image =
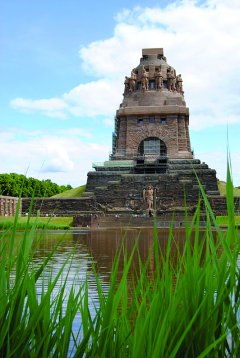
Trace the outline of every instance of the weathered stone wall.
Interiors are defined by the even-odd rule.
[[[226,197],[219,196],[214,197],[214,196],[209,198],[209,201],[213,211],[217,216],[225,216],[228,214],[227,209]],[[240,207],[240,197],[235,197],[234,200],[234,209],[235,213],[239,215]]]
[[[172,114],[165,115],[159,113],[155,115],[155,122],[150,124],[149,120],[150,114],[143,116],[136,116],[119,117],[119,128],[117,144],[117,150],[126,150],[128,153],[127,157],[131,158],[138,153],[138,147],[143,140],[149,137],[156,137],[162,140],[166,145],[168,158],[192,158],[191,152],[188,127],[188,116]],[[166,119],[166,122],[162,123],[162,119]]]
[[[15,197],[5,196],[0,196],[0,216],[14,216],[16,213],[17,205],[19,198]],[[21,206],[20,208],[19,215],[21,212]]]
[[[119,172],[113,171],[105,171],[107,172],[102,171],[94,172],[92,171],[88,173],[88,177],[86,189],[88,191],[94,190],[96,187],[105,186],[107,185],[109,181],[119,181],[123,172],[117,171]]]
[[[33,205],[32,214],[35,215],[39,209],[41,215],[47,215],[72,216],[81,211],[95,211],[95,205],[93,199],[89,198],[62,199],[46,198],[37,198],[33,200]],[[22,211],[23,215],[29,212],[32,198],[22,198]]]
[[[146,176],[142,175],[138,175],[138,181],[133,180],[131,177],[125,178],[121,183],[121,191],[119,185],[114,188],[114,184],[110,184],[108,190],[97,190],[97,197],[98,203],[92,198],[65,199],[39,198],[34,200],[33,211],[35,215],[39,209],[42,215],[49,215],[74,216],[78,217],[75,225],[88,226],[94,218],[91,214],[100,216],[104,209],[104,205],[106,205],[106,212],[121,213],[121,209],[126,208],[125,213],[129,218],[136,210],[144,214],[144,209],[142,191],[146,184]],[[190,215],[194,213],[199,192],[197,188],[192,189],[188,187],[190,183],[178,184],[183,186],[175,188],[177,195],[172,186],[173,182],[169,182],[167,175],[164,181],[162,177],[161,186],[155,177],[155,186],[158,182],[156,193],[156,202],[157,216],[169,221],[174,211],[176,220],[183,220],[184,214],[184,208],[183,204],[184,196],[184,186],[187,191],[187,202]],[[221,196],[209,196],[208,199],[214,213],[219,216],[223,215],[227,215],[227,209],[226,198]],[[31,198],[22,198],[22,214],[25,215],[29,210]],[[239,212],[240,208],[240,197],[235,197],[234,202],[235,212]],[[154,181],[152,177],[151,182],[154,186]],[[204,205],[202,205],[202,210],[204,214]],[[140,178],[142,176],[142,184]],[[129,197],[129,191],[131,194]]]

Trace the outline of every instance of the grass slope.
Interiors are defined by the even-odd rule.
[[[23,230],[27,228],[29,229],[33,226],[36,226],[36,228],[53,229],[69,229],[72,225],[72,217],[41,217],[37,218],[35,217],[31,217],[28,224],[28,217],[18,217],[16,226],[18,230]],[[8,217],[0,216],[0,229],[6,229],[11,227],[14,226],[15,217]]]
[[[51,197],[54,198],[77,198],[82,196],[82,195],[85,191],[86,185],[83,185],[76,188],[60,193],[53,196]]]
[[[222,181],[218,181],[218,187],[219,191],[222,196],[226,196],[226,182]],[[236,196],[240,196],[240,188],[236,187],[234,187],[233,190],[233,195]]]

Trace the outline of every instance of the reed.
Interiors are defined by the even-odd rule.
[[[113,265],[108,292],[105,292],[97,273],[95,277],[99,303],[94,305],[94,311],[90,309],[90,298],[87,278],[80,286],[73,287],[66,293],[66,284],[68,277],[60,279],[65,265],[71,265],[71,257],[66,258],[66,262],[56,275],[45,275],[45,269],[54,252],[36,269],[31,264],[34,251],[34,241],[36,226],[26,231],[21,243],[16,243],[17,215],[11,234],[4,231],[1,236],[0,245],[0,357],[56,357],[192,357],[240,357],[239,327],[240,323],[240,303],[239,234],[236,228],[234,219],[233,186],[228,169],[227,192],[228,218],[228,227],[226,231],[221,230],[214,216],[206,196],[200,184],[202,198],[206,212],[206,229],[204,235],[200,236],[200,201],[192,222],[188,219],[186,211],[185,228],[185,245],[182,253],[178,248],[178,244],[174,237],[174,231],[170,228],[166,252],[162,252],[158,244],[157,230],[154,231],[154,244],[146,261],[143,262],[138,254],[138,243],[137,238],[133,251],[129,253],[125,252],[124,239],[122,249],[116,257]],[[125,261],[123,272],[119,278],[119,262],[122,254]],[[133,257],[138,255],[138,268],[133,273]],[[78,315],[80,324],[76,333],[73,328],[73,323]],[[173,262],[171,248],[177,248],[177,254]],[[42,286],[40,292],[35,288],[40,279]]]

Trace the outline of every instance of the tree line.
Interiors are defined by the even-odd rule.
[[[0,174],[0,195],[17,197],[20,195],[23,197],[50,197],[65,191],[72,189],[71,185],[59,185],[53,182],[49,179],[43,180],[39,180],[31,177],[27,178],[25,175],[13,173],[8,174]]]

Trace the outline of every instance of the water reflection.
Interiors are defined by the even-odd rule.
[[[76,281],[76,271],[78,274],[78,280],[83,281],[88,274],[89,280],[93,273],[92,264],[94,263],[96,270],[100,277],[104,282],[108,283],[114,258],[124,241],[124,246],[125,252],[129,255],[132,251],[137,238],[138,240],[138,252],[143,262],[148,256],[154,241],[154,236],[153,229],[145,228],[140,229],[124,229],[92,230],[80,231],[82,230],[68,232],[50,231],[38,234],[37,247],[36,253],[34,257],[34,263],[40,262],[55,249],[54,255],[49,263],[49,270],[53,270],[53,272],[58,272],[59,268],[65,263],[67,257],[71,254],[71,268],[69,272],[69,283],[71,279]],[[174,242],[171,248],[171,255],[173,262],[178,252],[182,252],[186,238],[185,229],[173,229]],[[169,229],[158,229],[158,239],[161,250],[164,254],[167,246],[169,235]],[[123,257],[120,258],[119,271],[121,273],[124,263]],[[134,262],[135,268],[138,264],[138,258],[135,254]],[[200,233],[200,241],[204,234],[204,229]],[[92,283],[90,280],[90,287]]]

